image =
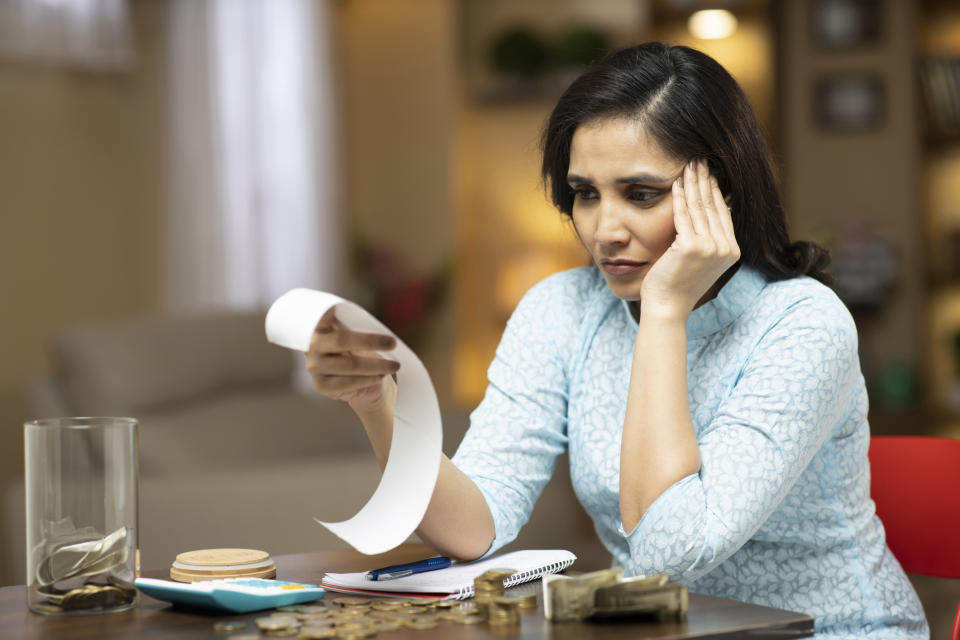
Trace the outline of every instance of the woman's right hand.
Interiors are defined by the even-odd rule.
[[[375,352],[396,348],[396,339],[389,335],[357,332],[348,329],[336,319],[334,310],[330,309],[319,322],[312,336],[309,350],[306,355],[306,366],[318,391],[332,398],[347,401],[354,410],[359,413],[380,408],[385,403],[395,404],[396,394],[396,384],[392,376],[399,368],[399,363],[382,357]]]

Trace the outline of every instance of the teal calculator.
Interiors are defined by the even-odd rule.
[[[315,585],[266,579],[248,578],[235,578],[186,583],[150,578],[137,578],[134,582],[138,589],[151,597],[183,606],[235,613],[243,613],[314,601],[323,597],[326,590]]]

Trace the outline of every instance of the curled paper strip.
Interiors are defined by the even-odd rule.
[[[382,356],[396,359],[401,365],[397,373],[398,393],[390,452],[380,483],[366,505],[350,519],[339,522],[315,520],[362,553],[371,555],[389,551],[405,541],[421,522],[433,493],[441,459],[442,430],[438,400],[428,373],[416,354],[398,338],[396,348]],[[308,352],[312,334],[323,315],[333,306],[338,320],[350,330],[395,335],[374,317],[356,304],[329,293],[305,289],[292,289],[278,298],[268,310],[265,324],[267,338],[270,342],[299,351]]]

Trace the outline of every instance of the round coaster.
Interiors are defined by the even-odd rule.
[[[199,567],[206,566],[226,566],[259,563],[270,559],[269,554],[265,551],[249,549],[235,549],[225,548],[223,549],[208,549],[198,550],[181,553],[176,556],[176,561],[184,565],[191,565]]]
[[[197,572],[175,568],[170,568],[170,576],[172,580],[182,582],[196,582],[208,580],[217,580],[229,578],[276,578],[276,567],[272,565],[270,567],[259,570],[225,572],[221,573],[205,572]]]
[[[170,579],[181,582],[192,582],[230,578],[275,578],[276,568],[268,553],[259,550],[239,549],[205,549],[178,554],[170,569]]]

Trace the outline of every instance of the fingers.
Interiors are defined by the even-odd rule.
[[[307,353],[307,367],[312,373],[315,371],[326,374],[354,376],[380,376],[392,374],[398,371],[400,366],[398,362],[378,357],[364,357],[351,352],[341,354],[313,353]]]
[[[707,234],[709,231],[709,225],[703,205],[696,166],[697,160],[691,160],[686,166],[684,170],[682,186],[683,187],[684,197],[690,217],[693,229],[698,235]]]
[[[718,246],[719,251],[724,251],[729,243],[721,219],[722,215],[728,213],[725,203],[718,211],[716,204],[713,187],[713,178],[710,174],[706,160],[699,159],[696,168],[698,186],[702,205],[704,209],[710,232]]]
[[[358,332],[349,330],[337,320],[331,308],[318,324],[311,339],[311,352],[336,353],[354,351],[377,351],[394,349],[397,341],[391,336],[382,334]]]
[[[332,397],[337,398],[342,394],[372,387],[377,387],[382,384],[383,376],[333,376],[322,374],[312,374],[312,376],[315,388],[323,393]]]
[[[314,386],[319,391],[333,398],[352,401],[357,398],[379,395],[384,377],[397,372],[400,367],[399,363],[379,356],[376,352],[396,348],[396,339],[388,335],[353,331],[346,328],[330,309],[320,320],[311,338],[310,348],[306,355],[306,367],[312,377]]]
[[[689,212],[689,208],[686,203],[684,196],[683,182],[682,178],[678,178],[672,185],[673,196],[674,222],[678,235],[683,236],[691,236],[696,233],[693,227]]]
[[[705,257],[719,258],[725,261],[739,259],[740,253],[736,240],[731,215],[719,187],[717,180],[710,172],[706,159],[691,160],[684,169],[682,177],[677,179],[673,185],[674,222],[680,239],[686,238],[685,244],[692,250]]]

